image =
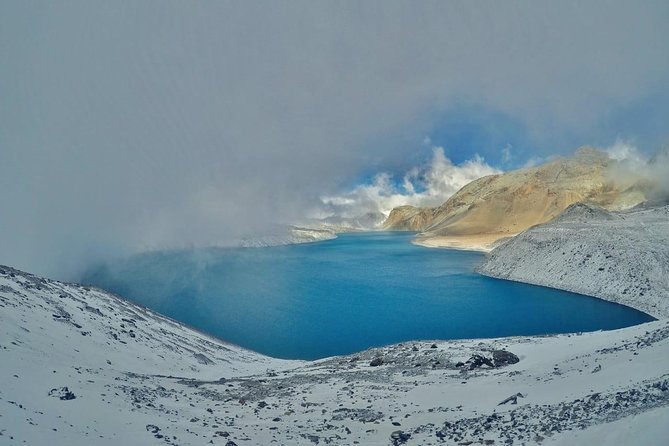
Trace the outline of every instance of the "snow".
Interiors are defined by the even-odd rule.
[[[291,227],[282,232],[276,234],[257,237],[247,238],[240,241],[239,246],[249,248],[277,246],[295,244],[309,243],[328,240],[336,238],[336,232],[328,228],[320,229],[313,228]]]
[[[600,225],[597,231],[589,229],[587,219],[555,222],[582,237],[577,242],[580,260],[591,252],[591,259],[614,268],[609,277],[621,290],[649,280],[650,292],[611,296],[638,308],[651,308],[660,320],[619,330],[549,336],[453,341],[415,341],[312,362],[277,360],[223,342],[105,292],[49,280],[0,266],[0,445],[178,444],[265,445],[360,444],[364,445],[473,444],[667,444],[669,412],[669,324],[665,312],[663,278],[647,261],[648,248],[658,256],[668,245],[654,245],[667,218],[646,209],[613,217],[614,226]],[[568,264],[558,268],[562,250],[554,249],[550,238],[522,241],[533,234],[555,234],[561,230],[538,227],[492,252],[489,265],[515,279],[532,270],[512,257],[534,243],[537,282],[573,267]],[[617,255],[616,262],[626,261],[635,278],[620,273],[617,265],[597,256],[604,240],[612,240],[628,251]],[[586,262],[587,271],[563,283],[587,291],[609,290]],[[520,361],[507,365],[475,367],[474,354],[492,359],[494,350],[511,351]],[[622,220],[645,230],[630,241],[618,240],[618,226],[626,228]],[[504,249],[514,268],[502,269]],[[75,399],[60,399],[66,386]],[[554,267],[551,274],[540,273],[547,265]],[[569,249],[572,235],[561,240]],[[595,235],[610,230],[609,237]]]
[[[634,307],[655,317],[669,317],[669,206],[635,209],[622,212],[609,212],[582,204],[573,205],[551,223],[537,226],[511,239],[493,251],[478,272],[494,277],[553,287],[588,295]]]

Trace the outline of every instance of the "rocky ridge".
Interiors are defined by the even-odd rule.
[[[498,175],[487,176],[469,183],[440,206],[435,208],[417,208],[410,206],[395,207],[384,224],[384,228],[391,230],[407,230],[420,231],[417,242],[431,246],[439,246],[439,240],[443,240],[448,247],[448,239],[463,240],[473,236],[482,238],[488,246],[499,239],[515,235],[534,225],[544,223],[552,219],[573,203],[585,202],[594,204],[610,209],[622,209],[631,207],[645,200],[644,185],[631,182],[614,182],[607,174],[607,170],[613,161],[603,152],[589,147],[582,147],[571,158],[559,158],[537,167],[521,169]]]

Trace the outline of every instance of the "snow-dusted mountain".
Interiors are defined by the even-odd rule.
[[[536,226],[509,240],[491,252],[479,272],[494,277],[542,285],[594,296],[634,307],[656,317],[669,317],[669,206],[637,207],[626,211],[614,212],[584,204],[573,204],[550,223]]]

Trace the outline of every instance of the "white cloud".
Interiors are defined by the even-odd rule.
[[[402,178],[401,186],[396,186],[391,175],[387,173],[380,173],[375,175],[371,184],[359,185],[351,191],[341,195],[329,196],[321,198],[323,206],[316,213],[321,216],[330,214],[345,217],[356,217],[368,212],[381,212],[387,215],[393,208],[402,205],[411,205],[419,207],[440,205],[461,188],[470,182],[483,176],[500,173],[501,171],[488,165],[482,157],[476,155],[471,159],[460,164],[456,165],[445,156],[443,147],[433,147],[433,157],[427,165],[420,167],[415,167],[406,172]]]
[[[511,144],[507,144],[502,150],[502,162],[506,164],[507,163],[509,163],[512,159],[512,154],[511,152],[512,146]]]
[[[535,167],[543,163],[546,160],[542,157],[536,156],[532,156],[523,164],[522,168],[528,168]]]
[[[652,201],[669,202],[669,146],[649,158],[642,153],[635,145],[618,137],[614,144],[603,150],[616,162],[610,165],[607,172],[611,180],[625,186],[629,186],[641,182],[651,186],[647,198]]]
[[[617,137],[615,143],[604,150],[611,159],[621,162],[629,164],[634,167],[641,167],[647,163],[648,159],[645,155],[641,153],[637,147],[630,142]]]

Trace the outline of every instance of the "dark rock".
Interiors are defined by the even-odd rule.
[[[215,364],[214,361],[209,358],[205,355],[201,353],[196,353],[192,356],[198,361],[198,363],[205,365],[211,365]]]
[[[436,349],[437,348],[437,344],[435,343],[433,343],[430,348],[432,349]]]
[[[519,362],[519,358],[514,354],[505,350],[493,350],[493,361],[495,367],[499,367],[512,364],[515,364]]]
[[[76,398],[76,397],[73,392],[69,391],[67,391],[62,395],[60,396],[60,400],[72,400]]]
[[[400,445],[405,443],[410,439],[411,435],[400,430],[392,432],[390,437],[393,445],[394,446]]]
[[[522,398],[525,396],[521,393],[517,393],[517,394],[511,396],[505,399],[497,405],[503,405],[509,403],[513,404],[513,405],[517,404],[517,401],[518,397]]]
[[[382,365],[383,363],[384,362],[382,357],[376,357],[370,362],[370,366],[375,367]]]
[[[320,437],[316,435],[306,434],[302,434],[303,437],[306,438],[315,444],[319,444],[320,440]]]
[[[146,425],[146,430],[151,433],[156,434],[161,430],[160,428],[155,425],[149,424]]]
[[[68,387],[64,387],[60,388],[55,388],[50,390],[48,395],[50,396],[57,397],[61,400],[72,400],[76,398],[75,394],[68,389]]]
[[[481,355],[475,354],[466,362],[469,370],[473,370],[481,367],[485,365],[491,368],[495,367],[494,363],[488,358]]]

